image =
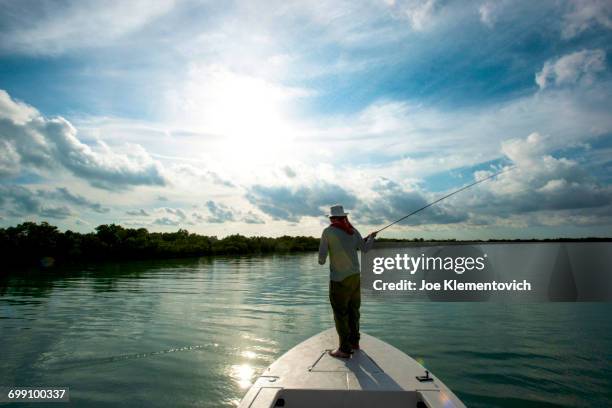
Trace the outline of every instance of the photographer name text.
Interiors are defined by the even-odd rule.
[[[395,282],[385,282],[382,280],[375,280],[373,283],[373,289],[377,291],[531,291],[531,283],[526,280],[520,281],[513,280],[512,282],[499,282],[495,281],[487,282],[461,282],[454,279],[448,279],[441,282],[430,282],[423,280],[417,282],[410,280],[405,279]]]

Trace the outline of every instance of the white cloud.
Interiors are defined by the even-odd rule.
[[[260,216],[255,213],[251,211],[249,211],[242,219],[243,222],[249,224],[263,224],[266,222]]]
[[[7,177],[12,175],[17,174],[18,170],[15,165],[19,162],[20,158],[18,153],[14,145],[10,143],[6,140],[0,140],[0,178]]]
[[[177,207],[160,207],[148,212],[135,212],[129,215],[136,215],[140,217],[145,217],[144,213],[146,213],[146,217],[151,217],[150,225],[154,226],[169,227],[180,226],[182,227],[195,225],[198,219],[195,213],[190,216],[188,216],[184,209]]]
[[[12,100],[5,91],[0,90],[0,143],[4,148],[0,155],[0,171],[6,176],[26,171],[35,171],[48,176],[46,172],[60,169],[67,170],[77,177],[82,178],[94,186],[109,189],[118,189],[135,185],[163,185],[167,183],[161,165],[150,157],[146,150],[139,145],[129,144],[114,149],[102,142],[94,147],[82,143],[78,138],[77,131],[70,122],[61,117],[47,119],[30,106]]]
[[[186,163],[184,164],[177,164],[171,167],[170,171],[175,173],[173,177],[177,182],[185,181],[186,185],[193,185],[194,182],[197,183],[213,184],[221,187],[230,188],[234,188],[235,186],[231,181],[222,177],[217,172],[207,169],[204,165],[197,166]]]
[[[11,121],[18,125],[23,125],[40,115],[36,109],[20,101],[13,100],[7,92],[3,90],[0,90],[0,119],[10,120]]]
[[[546,61],[541,71],[535,75],[535,81],[541,89],[548,87],[552,83],[558,85],[574,84],[579,82],[589,84],[594,80],[596,74],[605,70],[605,51],[601,49],[596,49],[592,50],[583,50],[565,55],[555,60]]]
[[[168,207],[164,210],[169,214],[170,214],[183,221],[187,219],[187,216],[183,210],[179,208],[168,208]]]
[[[519,166],[524,167],[531,167],[537,164],[543,155],[549,148],[546,143],[546,138],[536,132],[531,134],[526,139],[513,139],[502,142],[502,153]]]
[[[320,120],[317,127],[309,129],[308,146],[296,151],[307,152],[309,156],[300,158],[307,163],[327,163],[335,169],[336,177],[353,173],[362,185],[365,178],[387,177],[393,180],[404,180],[408,178],[423,178],[430,175],[497,159],[500,155],[499,148],[503,140],[523,138],[538,129],[541,135],[555,135],[546,142],[551,149],[558,149],[585,142],[595,137],[612,132],[612,119],[606,107],[609,103],[612,84],[600,81],[597,87],[557,88],[501,103],[488,105],[482,108],[458,108],[448,111],[406,102],[380,101],[355,114],[335,116]]]
[[[559,148],[554,137],[547,137],[535,132],[523,138],[508,139],[503,142],[497,156],[503,155],[517,165],[515,169],[442,202],[404,223],[424,232],[434,226],[442,231],[453,225],[469,228],[525,228],[531,226],[574,226],[574,217],[583,218],[584,223],[592,222],[584,217],[594,211],[606,212],[612,201],[612,187],[600,184],[577,160],[552,155]],[[325,208],[331,203],[341,202],[352,211],[352,217],[358,224],[382,226],[442,196],[445,192],[432,193],[420,183],[412,183],[399,173],[395,180],[379,176],[371,169],[362,172],[354,170],[337,172],[345,175],[339,184],[332,185],[320,178],[301,185],[299,180],[285,179],[285,184],[270,186],[257,185],[249,189],[247,199],[260,210],[277,221],[299,222],[315,230],[317,221],[324,219]],[[474,172],[475,179],[481,179],[500,169],[494,168],[490,170]],[[609,222],[607,216],[601,215],[602,223]],[[554,214],[564,214],[564,220]],[[472,180],[466,179],[465,184]]]
[[[380,225],[385,224],[400,218],[424,206],[433,200],[432,195],[414,188],[407,188],[396,182],[385,178],[379,178],[372,187],[372,192],[362,199],[356,211],[358,220],[369,224]],[[451,224],[467,221],[468,215],[464,210],[459,211],[455,208],[447,207],[444,202],[403,223],[407,225],[424,224]]]
[[[509,214],[519,214],[535,212],[575,211],[579,214],[585,209],[597,208],[609,206],[612,201],[612,187],[603,186],[583,168],[577,161],[563,157],[553,157],[548,139],[537,133],[532,133],[527,138],[509,140],[503,143],[502,152],[518,166],[512,171],[507,172],[484,184],[473,193],[471,201],[475,211],[484,211],[492,215]],[[491,171],[476,172],[476,178],[481,178],[491,174]],[[566,224],[572,225],[572,218],[567,218]]]
[[[426,0],[422,1],[418,0],[393,0],[386,3],[392,7],[398,18],[407,20],[414,31],[422,31],[428,29],[431,25],[438,10],[438,5],[436,0]]]
[[[129,210],[125,212],[127,215],[143,217],[148,217],[150,214],[148,212],[143,209],[139,209],[137,210]]]
[[[83,196],[70,192],[66,187],[60,187],[53,190],[38,190],[38,195],[45,200],[49,199],[67,203],[83,208],[89,209],[102,214],[110,212],[110,208],[102,206],[100,203],[94,202]]]
[[[172,219],[168,217],[161,217],[156,219],[151,223],[154,225],[166,227],[173,227],[181,225],[179,220]]]
[[[612,3],[608,0],[574,0],[572,3],[572,11],[568,13],[564,16],[564,25],[562,31],[562,37],[568,39],[572,38],[595,25],[599,25],[608,29],[612,29]]]
[[[264,220],[257,214],[252,211],[245,213],[231,206],[219,201],[208,200],[205,204],[189,206],[195,209],[188,214],[184,208],[176,207],[163,207],[155,209],[149,212],[143,210],[135,211],[128,211],[127,214],[142,217],[152,217],[151,225],[164,227],[181,226],[194,226],[201,225],[214,226],[224,224],[224,228],[227,228],[226,223],[239,222],[249,224],[263,224]],[[210,233],[210,228],[206,230]]]
[[[492,2],[494,1],[488,1],[482,4],[481,4],[478,10],[479,12],[481,22],[490,28],[493,28],[498,18],[501,6],[501,1]]]
[[[210,199],[205,205],[210,215],[205,219],[209,223],[218,223],[231,222],[236,221],[235,210],[221,203],[216,203]]]
[[[285,185],[277,186],[270,186],[256,185],[249,189],[246,197],[250,203],[275,220],[298,221],[303,217],[322,217],[325,213],[325,208],[338,203],[342,203],[349,208],[354,206],[357,202],[356,197],[349,191],[345,190],[342,186],[325,182],[318,179],[315,183],[292,186]]]
[[[0,49],[16,53],[47,55],[59,54],[68,50],[96,46],[102,46],[117,40],[128,34],[140,29],[156,18],[168,12],[174,5],[174,0],[134,0],[130,1],[112,0],[101,2],[93,0],[74,0],[60,3],[38,3],[36,9],[21,2],[2,2],[1,8],[4,15],[9,17],[0,31],[2,39]]]
[[[103,214],[108,213],[110,209],[88,199],[80,195],[73,193],[64,187],[52,189],[39,189],[35,191],[27,187],[18,185],[6,184],[0,184],[0,209],[11,216],[17,218],[23,218],[29,216],[41,218],[65,219],[75,215],[72,205],[82,210],[90,210],[96,213]]]

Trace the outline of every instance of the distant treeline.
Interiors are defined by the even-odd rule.
[[[303,236],[282,236],[277,238],[263,237],[247,237],[240,235],[231,235],[220,239],[215,236],[207,236],[191,233],[183,229],[170,233],[150,232],[144,228],[125,228],[116,224],[102,225],[95,228],[95,232],[81,233],[70,231],[61,232],[56,226],[45,223],[25,222],[14,227],[0,228],[0,254],[3,266],[48,266],[59,263],[88,262],[119,260],[136,260],[162,258],[173,258],[216,255],[238,255],[314,251],[318,250],[319,238]],[[541,242],[610,241],[610,238],[585,238],[579,239],[558,238],[541,240],[494,240],[469,242]],[[388,239],[380,238],[378,242],[431,242],[421,238],[407,239]],[[461,242],[454,239],[435,241],[438,242]]]
[[[14,227],[0,228],[0,254],[3,265],[30,266],[64,263],[116,260],[137,260],[159,258],[172,258],[228,254],[284,253],[289,252],[313,251],[318,249],[319,239],[305,236],[284,236],[276,238],[262,237],[247,237],[240,235],[231,235],[221,239],[214,236],[199,235],[182,229],[170,233],[150,232],[144,228],[125,228],[116,224],[98,226],[93,233],[81,233],[70,231],[62,232],[56,227],[45,222],[39,224],[32,222],[25,222]]]

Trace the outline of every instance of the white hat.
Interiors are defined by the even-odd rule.
[[[330,207],[330,212],[329,217],[341,217],[346,216],[349,214],[345,212],[342,205],[334,205]]]

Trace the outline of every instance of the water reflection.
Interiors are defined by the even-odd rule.
[[[50,269],[44,273],[12,274],[0,276],[0,351],[0,377],[6,384],[64,384],[71,387],[71,397],[78,406],[234,406],[254,380],[274,360],[297,343],[334,324],[327,299],[328,269],[317,264],[315,254],[299,255],[136,262],[81,268]],[[510,406],[514,395],[524,395],[524,405],[544,403],[603,406],[612,386],[612,338],[611,306],[603,304],[562,304],[518,305],[411,303],[363,296],[363,329],[411,355],[441,378],[471,406]],[[582,381],[578,390],[568,372],[580,372]],[[113,394],[104,390],[120,390]]]
[[[231,376],[234,381],[238,384],[240,388],[244,389],[248,389],[252,384],[252,380],[254,379],[255,371],[251,365],[246,363],[238,365],[233,365],[231,368]]]

